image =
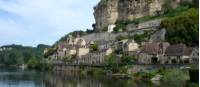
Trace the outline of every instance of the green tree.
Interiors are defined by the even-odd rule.
[[[136,61],[136,58],[133,56],[128,56],[122,55],[121,60],[122,63],[124,64],[128,64]]]
[[[41,60],[39,60],[35,58],[31,58],[31,60],[30,58],[27,64],[29,68],[35,69],[39,69],[43,66],[39,66],[42,65],[40,61]]]
[[[117,60],[115,59],[114,54],[109,54],[111,55],[106,56],[104,63],[107,67],[107,69],[112,71],[112,72],[116,73],[120,71],[119,68]]]
[[[93,45],[92,43],[89,47],[91,51],[97,51],[98,49],[98,44],[94,43]]]
[[[198,45],[199,41],[198,32],[199,32],[199,20],[198,20],[199,18],[198,9],[193,8],[189,10],[188,11],[183,13],[183,14],[173,17],[167,18],[161,22],[161,26],[165,28],[166,28],[166,40],[172,44],[183,43],[188,44],[186,45],[191,46]]]

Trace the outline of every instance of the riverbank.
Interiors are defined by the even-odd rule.
[[[66,73],[63,71],[55,71],[51,73],[49,72],[44,72],[26,69],[25,70],[14,68],[15,67],[11,68],[6,67],[4,68],[0,68],[0,78],[2,77],[6,78],[6,76],[8,76],[13,75],[11,76],[16,78],[8,78],[9,80],[11,79],[23,81],[26,80],[33,81],[38,80],[35,82],[46,85],[40,87],[64,87],[68,86],[73,87],[77,87],[77,85],[80,85],[84,87],[149,87],[150,84],[151,86],[152,87],[198,87],[198,83],[192,83],[190,82],[186,71],[184,70],[178,69],[180,70],[174,69],[168,69],[156,71],[148,72],[140,72],[133,74],[126,74],[114,73],[110,75],[108,74],[110,73],[102,73],[102,69],[96,68],[98,69],[93,69],[85,68],[84,71],[88,69],[88,72],[84,74],[85,73],[79,74],[81,73],[70,72],[72,73]],[[164,77],[159,81],[156,81],[152,82],[150,77],[154,77],[155,74],[155,77],[158,73]],[[10,71],[12,73],[7,73]],[[26,78],[27,76],[28,74],[28,78]],[[24,86],[19,86],[22,87]],[[39,87],[41,86],[36,86]]]
[[[53,75],[46,76],[48,81],[49,80],[50,80],[49,84],[51,83],[55,85],[50,87],[60,87],[55,83],[60,83],[60,86],[65,86],[69,85],[69,83],[65,83],[65,81],[69,81],[74,83],[75,84],[74,80],[78,80],[78,84],[80,81],[80,84],[84,85],[85,84],[89,84],[86,86],[82,86],[85,87],[98,87],[98,85],[102,85],[99,87],[149,87],[151,84],[151,87],[198,87],[198,83],[193,83],[189,81],[189,76],[188,76],[186,71],[184,70],[169,69],[160,71],[158,72],[141,72],[137,73],[137,77],[136,74],[128,75],[128,79],[127,77],[127,73],[126,75],[119,74],[115,74],[109,75],[101,73],[101,74],[96,72],[103,72],[96,69],[93,69],[94,71],[89,70],[88,73],[80,74],[81,73],[76,73],[72,74],[66,73],[64,74],[63,72],[59,71],[59,73],[51,73],[55,75],[55,77],[50,77]],[[155,74],[155,76],[158,74],[162,75],[163,78],[159,81],[151,81],[151,78],[149,77],[154,77]],[[87,82],[89,83],[84,83],[84,81],[89,81]],[[105,84],[107,85],[109,86],[105,86]],[[90,83],[88,82],[92,82],[93,83]],[[103,86],[102,84],[103,82]],[[92,84],[94,85],[91,85]]]
[[[172,68],[170,67],[166,68],[162,68],[158,67],[157,69],[154,65],[154,68],[149,70],[149,66],[148,64],[148,69],[142,70],[138,65],[127,65],[119,66],[114,68],[108,67],[94,67],[72,66],[67,66],[61,65],[63,66],[56,66],[56,69],[54,69],[55,72],[59,72],[60,76],[62,74],[68,75],[79,76],[79,75],[84,76],[101,77],[109,77],[119,79],[128,79],[136,81],[146,81],[154,83],[160,82],[165,83],[170,83],[173,87],[180,84],[185,83],[183,87],[196,87],[198,84],[198,82],[196,83],[190,81],[189,70],[193,68],[194,65],[188,66],[189,67],[183,66],[185,67],[181,66]],[[141,70],[136,71],[132,71],[137,69],[134,68],[141,69]],[[189,84],[193,84],[193,86],[186,86]],[[198,67],[194,68],[198,71]],[[141,67],[145,67],[146,68],[145,66],[141,66]],[[197,72],[195,75],[197,74],[198,76]],[[178,83],[173,83],[176,82]],[[197,66],[196,64],[195,66]],[[179,87],[178,85],[177,87]],[[175,82],[172,82],[173,81]]]

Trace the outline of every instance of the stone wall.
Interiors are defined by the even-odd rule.
[[[104,61],[106,54],[105,52],[97,52],[95,53],[90,53],[86,55],[82,56],[77,60],[76,59],[76,63],[81,64],[90,64],[88,65],[92,64],[90,65],[94,64],[92,65],[98,64],[102,64]]]
[[[154,19],[156,20],[152,20],[144,22],[138,24],[132,23],[127,25],[126,30],[131,31],[142,29],[148,29],[155,28],[159,27],[162,20],[163,19]]]
[[[166,31],[165,29],[162,29],[155,32],[155,33],[150,36],[150,41],[155,42],[160,42],[165,41],[165,37]]]
[[[89,53],[89,48],[78,48],[78,55],[79,57],[83,55],[85,55]]]

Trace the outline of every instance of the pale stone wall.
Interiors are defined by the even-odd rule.
[[[153,0],[154,2],[150,4],[150,12],[149,10],[150,13],[148,14],[153,15],[158,15],[159,13],[157,12],[162,10],[162,6],[163,2],[162,0]]]
[[[130,43],[128,46],[128,51],[134,51],[138,49],[139,47],[140,46],[136,43]]]
[[[96,28],[98,29],[102,29],[107,27],[109,23],[110,24],[114,24],[116,22],[118,15],[118,11],[117,9],[118,5],[117,7],[118,3],[117,5],[118,1],[116,0],[107,0],[106,3],[100,2],[99,2],[97,6],[94,7],[94,16],[96,20]]]
[[[77,60],[76,59],[76,63],[81,64],[102,64],[104,62],[105,56],[106,55],[105,52],[99,52],[101,53],[96,52],[98,53],[90,53],[86,55],[80,56],[82,57]]]
[[[85,55],[89,53],[89,48],[79,48],[78,51],[78,56],[81,57],[83,55]]]
[[[76,54],[76,50],[75,49],[71,49],[69,52],[69,55],[75,55]]]
[[[110,55],[113,51],[110,47],[106,52],[106,55]]]

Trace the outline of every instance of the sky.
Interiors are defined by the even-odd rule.
[[[36,46],[39,44],[44,44],[51,45],[61,38],[63,36],[70,32],[71,32],[75,30],[85,30],[88,28],[92,28],[92,25],[95,21],[93,15],[93,7],[101,0],[0,0],[0,46],[5,45],[14,44],[18,44],[26,46]]]

